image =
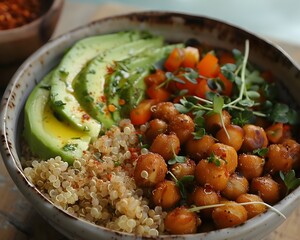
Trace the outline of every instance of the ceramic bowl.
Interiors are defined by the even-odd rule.
[[[250,61],[259,66],[272,70],[274,76],[281,80],[282,89],[290,95],[296,103],[300,106],[300,73],[299,69],[290,58],[281,50],[269,42],[253,34],[229,24],[204,17],[187,15],[175,13],[155,12],[143,12],[109,18],[94,22],[63,35],[45,45],[26,60],[16,73],[10,82],[1,104],[1,153],[6,166],[12,178],[19,189],[45,219],[57,229],[71,239],[116,239],[120,238],[129,239],[136,239],[136,236],[113,231],[89,223],[75,218],[50,203],[28,180],[24,175],[20,161],[20,136],[22,129],[23,110],[26,99],[33,88],[52,67],[56,65],[63,54],[75,41],[91,35],[102,34],[132,29],[144,29],[156,34],[164,36],[167,40],[172,42],[183,41],[189,38],[196,38],[201,42],[205,42],[215,47],[229,49],[237,48],[243,51],[245,40],[250,39]],[[212,239],[216,240],[225,239],[236,240],[240,239],[249,240],[262,238],[279,226],[285,220],[272,210],[269,210],[265,213],[260,215],[240,226],[233,228],[228,228],[210,232],[182,236],[174,235],[160,237],[164,239]],[[300,204],[300,186],[274,206],[287,217]]]
[[[31,54],[49,40],[53,33],[57,24],[60,15],[63,7],[64,0],[51,0],[49,1],[42,1],[42,14],[40,17],[33,21],[20,27],[15,28],[6,30],[0,30],[0,74],[1,78],[0,82],[2,86],[8,82],[9,78],[20,64]]]

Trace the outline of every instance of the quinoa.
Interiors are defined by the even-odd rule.
[[[26,162],[31,165],[25,168],[24,172],[27,178],[55,205],[74,216],[88,221],[114,230],[146,236],[157,236],[164,233],[164,219],[167,213],[163,211],[161,207],[157,206],[152,210],[149,206],[149,200],[143,197],[143,190],[137,187],[134,180],[133,175],[135,164],[135,160],[139,154],[144,154],[146,151],[137,147],[139,142],[137,131],[128,119],[120,122],[119,126],[114,126],[102,136],[92,143],[88,151],[84,152],[82,158],[75,160],[71,167],[58,156],[44,161],[32,160]]]

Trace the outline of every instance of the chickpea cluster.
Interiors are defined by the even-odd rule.
[[[166,231],[171,234],[188,234],[229,227],[237,226],[267,210],[267,206],[256,202],[263,202],[272,205],[278,202],[285,196],[286,188],[279,176],[279,171],[286,172],[292,169],[298,169],[300,162],[300,144],[291,137],[291,133],[284,134],[278,142],[274,143],[268,138],[267,129],[257,124],[247,124],[243,126],[234,125],[231,121],[231,117],[228,111],[223,110],[221,114],[205,114],[205,126],[206,134],[199,139],[194,137],[195,125],[192,115],[179,113],[172,102],[161,102],[151,108],[152,115],[151,119],[147,124],[147,129],[143,135],[143,141],[149,145],[149,152],[138,157],[134,173],[134,178],[137,185],[148,190],[144,192],[149,194],[150,202],[153,206],[159,206],[168,213],[164,221]],[[177,156],[184,156],[184,161],[180,161],[170,164],[170,160]],[[220,205],[198,211],[192,211],[195,207]],[[267,153],[262,156],[255,152],[261,149],[268,149]],[[192,181],[184,182],[183,178],[192,177]],[[243,205],[250,202],[257,203]],[[184,186],[184,194],[181,190]]]

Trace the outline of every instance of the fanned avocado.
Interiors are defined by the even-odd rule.
[[[163,46],[163,39],[146,33],[133,31],[134,32],[124,32],[87,38],[76,43],[64,56],[58,66],[41,81],[34,89],[26,102],[24,136],[32,153],[46,159],[56,156],[60,156],[71,165],[76,158],[80,158],[91,142],[99,135],[101,124],[107,129],[124,117],[128,117],[129,111],[145,97],[145,88],[144,77],[149,74],[154,65],[169,54],[173,48],[183,46],[180,44]],[[110,111],[108,106],[115,106],[114,110]]]
[[[104,56],[102,55],[98,56],[91,60],[83,70],[76,77],[73,82],[74,94],[77,100],[87,113],[92,117],[99,121],[106,130],[114,124],[116,119],[112,119],[111,115],[107,107],[107,100],[104,94],[105,77],[111,73],[115,67],[116,62],[126,59],[130,59],[136,55],[142,55],[145,50],[154,51],[156,48],[161,47],[163,43],[163,39],[159,37],[152,37],[152,38],[137,40],[123,45],[110,50],[106,51]]]
[[[88,148],[91,138],[88,133],[74,128],[58,120],[54,115],[49,105],[50,86],[52,71],[37,85],[30,95],[25,106],[25,114],[24,137],[27,142],[29,147],[33,154],[35,154],[44,159],[46,159],[57,156],[60,156],[71,165],[75,158],[81,157],[84,150]]]
[[[51,107],[60,118],[66,121],[75,128],[88,132],[90,136],[94,138],[98,136],[100,129],[100,123],[88,115],[82,108],[73,94],[74,91],[72,85],[73,80],[89,60],[100,54],[104,54],[106,50],[117,47],[118,46],[142,38],[147,38],[148,36],[141,32],[122,32],[118,33],[105,35],[86,38],[76,43],[64,56],[57,68],[53,73],[51,79],[50,102]]]

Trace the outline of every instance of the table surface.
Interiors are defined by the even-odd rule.
[[[40,216],[37,213],[28,201],[22,195],[14,184],[7,171],[1,158],[0,161],[0,239],[7,240],[50,240],[54,239],[61,240],[67,240],[67,238],[62,235],[51,226]],[[300,221],[300,206],[284,223],[263,240],[294,240],[299,239],[299,233],[298,224]],[[67,3],[66,9],[70,10],[70,8],[82,11],[83,15],[95,18],[103,17],[113,13],[121,13],[133,10],[130,8],[113,4],[102,6],[101,10],[95,12],[94,8],[81,5],[82,4]],[[65,31],[69,30],[75,26],[68,14],[64,11],[62,18],[55,34],[58,35]],[[296,62],[300,65],[300,47],[281,42],[277,42],[283,49],[293,57]],[[86,16],[86,21],[93,20],[87,17]]]

